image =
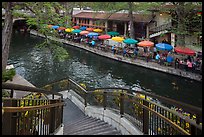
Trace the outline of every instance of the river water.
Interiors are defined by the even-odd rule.
[[[130,88],[134,87],[138,85],[144,88],[149,89],[156,94],[167,97],[193,105],[200,107],[202,107],[202,83],[195,81],[156,71],[115,61],[102,57],[74,47],[70,45],[60,44],[61,46],[65,47],[69,54],[69,58],[63,62],[59,62],[53,59],[49,50],[45,49],[40,49],[35,46],[43,41],[43,39],[33,35],[25,34],[18,32],[14,32],[12,38],[9,59],[8,63],[14,65],[16,72],[22,76],[34,85],[40,87],[49,83],[52,81],[57,80],[64,78],[69,77],[79,83],[84,83],[88,87],[126,87]]]

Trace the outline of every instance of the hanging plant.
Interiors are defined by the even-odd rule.
[[[99,90],[94,90],[93,95],[94,93],[94,99],[95,99],[97,103],[102,104],[103,102],[103,93],[102,95],[103,91]]]
[[[63,80],[59,82],[59,86],[61,90],[64,89],[66,89],[68,84],[68,80]]]
[[[160,36],[161,37],[165,36],[165,34],[163,33],[161,33]]]

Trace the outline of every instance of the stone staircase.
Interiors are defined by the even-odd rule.
[[[121,132],[107,123],[99,119],[87,116],[82,116],[84,117],[78,117],[80,118],[68,124],[64,125],[64,135],[121,135]]]

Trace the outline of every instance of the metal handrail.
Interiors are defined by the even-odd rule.
[[[9,83],[2,83],[2,89],[18,90],[24,91],[35,92],[43,93],[48,95],[51,94],[57,95],[61,97],[62,99],[63,97],[63,95],[59,93],[53,91],[49,91],[42,89],[34,87],[26,86],[17,84]]]
[[[94,92],[94,90],[110,90],[108,89],[115,90],[125,90],[130,92],[134,92],[142,94],[148,96],[158,99],[163,102],[166,103],[182,108],[182,109],[195,114],[202,115],[202,108],[196,107],[197,106],[192,106],[192,105],[181,102],[168,98],[161,96],[151,93],[144,91],[138,91],[126,88],[122,88],[110,87],[105,87],[103,88],[97,88],[86,91],[89,92]],[[133,96],[132,94],[124,93],[125,94],[130,95],[128,96]]]
[[[28,92],[35,92],[46,94],[50,94],[59,96],[62,98],[54,99],[21,99],[7,98],[3,98],[3,105],[2,109],[3,111],[3,115],[2,119],[4,122],[8,121],[7,125],[2,126],[3,132],[3,134],[8,135],[17,135],[15,134],[24,135],[34,134],[41,135],[45,135],[52,134],[60,127],[63,122],[63,107],[64,103],[62,99],[63,99],[63,95],[59,93],[52,91],[48,91],[43,89],[21,85],[9,83],[2,83],[2,89],[18,90]]]
[[[32,106],[18,107],[3,107],[1,108],[5,111],[3,112],[19,112],[30,111],[43,109],[56,107],[59,106],[63,106],[64,104],[64,102],[59,102],[61,103],[57,103],[45,105]]]
[[[143,109],[142,114],[144,118],[135,117],[133,116],[135,120],[139,120],[140,125],[137,125],[141,127],[137,127],[145,134],[147,134],[151,131],[148,130],[156,130],[152,128],[150,128],[148,123],[152,120],[149,119],[154,119],[153,121],[157,119],[160,119],[160,121],[164,121],[163,124],[157,122],[156,121],[157,125],[153,125],[153,127],[158,126],[166,126],[165,123],[171,127],[170,130],[172,130],[173,134],[200,134],[200,130],[202,133],[202,125],[199,123],[203,121],[202,120],[201,115],[202,117],[202,109],[191,105],[180,102],[148,92],[144,88],[140,88],[142,89],[142,91],[138,91],[126,88],[121,88],[111,87],[101,88],[87,89],[89,90],[84,89],[81,85],[76,83],[76,82],[69,78],[66,78],[66,80],[61,80],[66,82],[65,88],[61,87],[60,91],[69,89],[68,90],[72,89],[74,91],[84,99],[78,98],[84,103],[85,107],[89,105],[98,105],[96,103],[99,103],[101,107],[104,107],[104,111],[106,109],[108,104],[107,100],[110,97],[118,98],[120,104],[117,109],[121,116],[126,116],[126,114],[130,115],[130,117],[132,117],[129,113],[125,112],[128,110],[124,110],[124,101],[129,101],[130,106],[131,105],[136,104],[142,109]],[[163,106],[163,103],[180,108],[181,108],[185,111],[190,113],[190,116],[194,116],[191,114],[196,114],[196,120],[192,119],[192,117],[184,116],[183,114],[169,108],[164,105]],[[137,94],[141,94],[145,96],[145,98],[141,98],[136,96],[132,94],[129,92],[133,92]],[[158,104],[158,102],[154,102],[151,100],[147,100],[148,97],[155,99],[158,99],[162,104]],[[189,124],[190,126],[190,131],[187,131],[186,126],[182,127],[182,124]],[[92,97],[98,97],[102,98],[102,102],[97,102],[97,99],[91,98]],[[51,83],[57,85],[61,81],[56,81]],[[118,92],[113,92],[114,90],[117,91],[117,90],[122,91],[122,93]],[[109,108],[114,109],[116,109],[112,106],[109,106]],[[94,92],[98,90],[103,92]],[[138,111],[139,113],[139,110],[131,110],[134,111]],[[119,94],[114,94],[112,93],[121,93]],[[128,100],[126,97],[124,96],[128,96]],[[170,131],[167,133],[171,134]],[[123,91],[127,91],[128,92],[123,92]],[[155,119],[153,118],[158,117]],[[140,103],[143,102],[142,104]],[[153,108],[151,107],[154,106]],[[176,118],[175,120],[174,117]]]

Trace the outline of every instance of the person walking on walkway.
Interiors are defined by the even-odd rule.
[[[176,58],[175,61],[175,69],[178,68],[179,68],[179,62],[180,62],[179,58]]]
[[[95,41],[93,39],[91,42],[92,47],[94,48],[95,46]]]
[[[157,60],[160,65],[161,65],[160,62],[160,56],[158,52],[157,55],[155,57],[156,61]]]
[[[139,48],[137,47],[135,47],[134,50],[133,54],[134,52],[134,58],[136,59],[138,54]]]
[[[112,49],[113,54],[115,55],[116,51],[115,46],[114,44],[111,49]]]

